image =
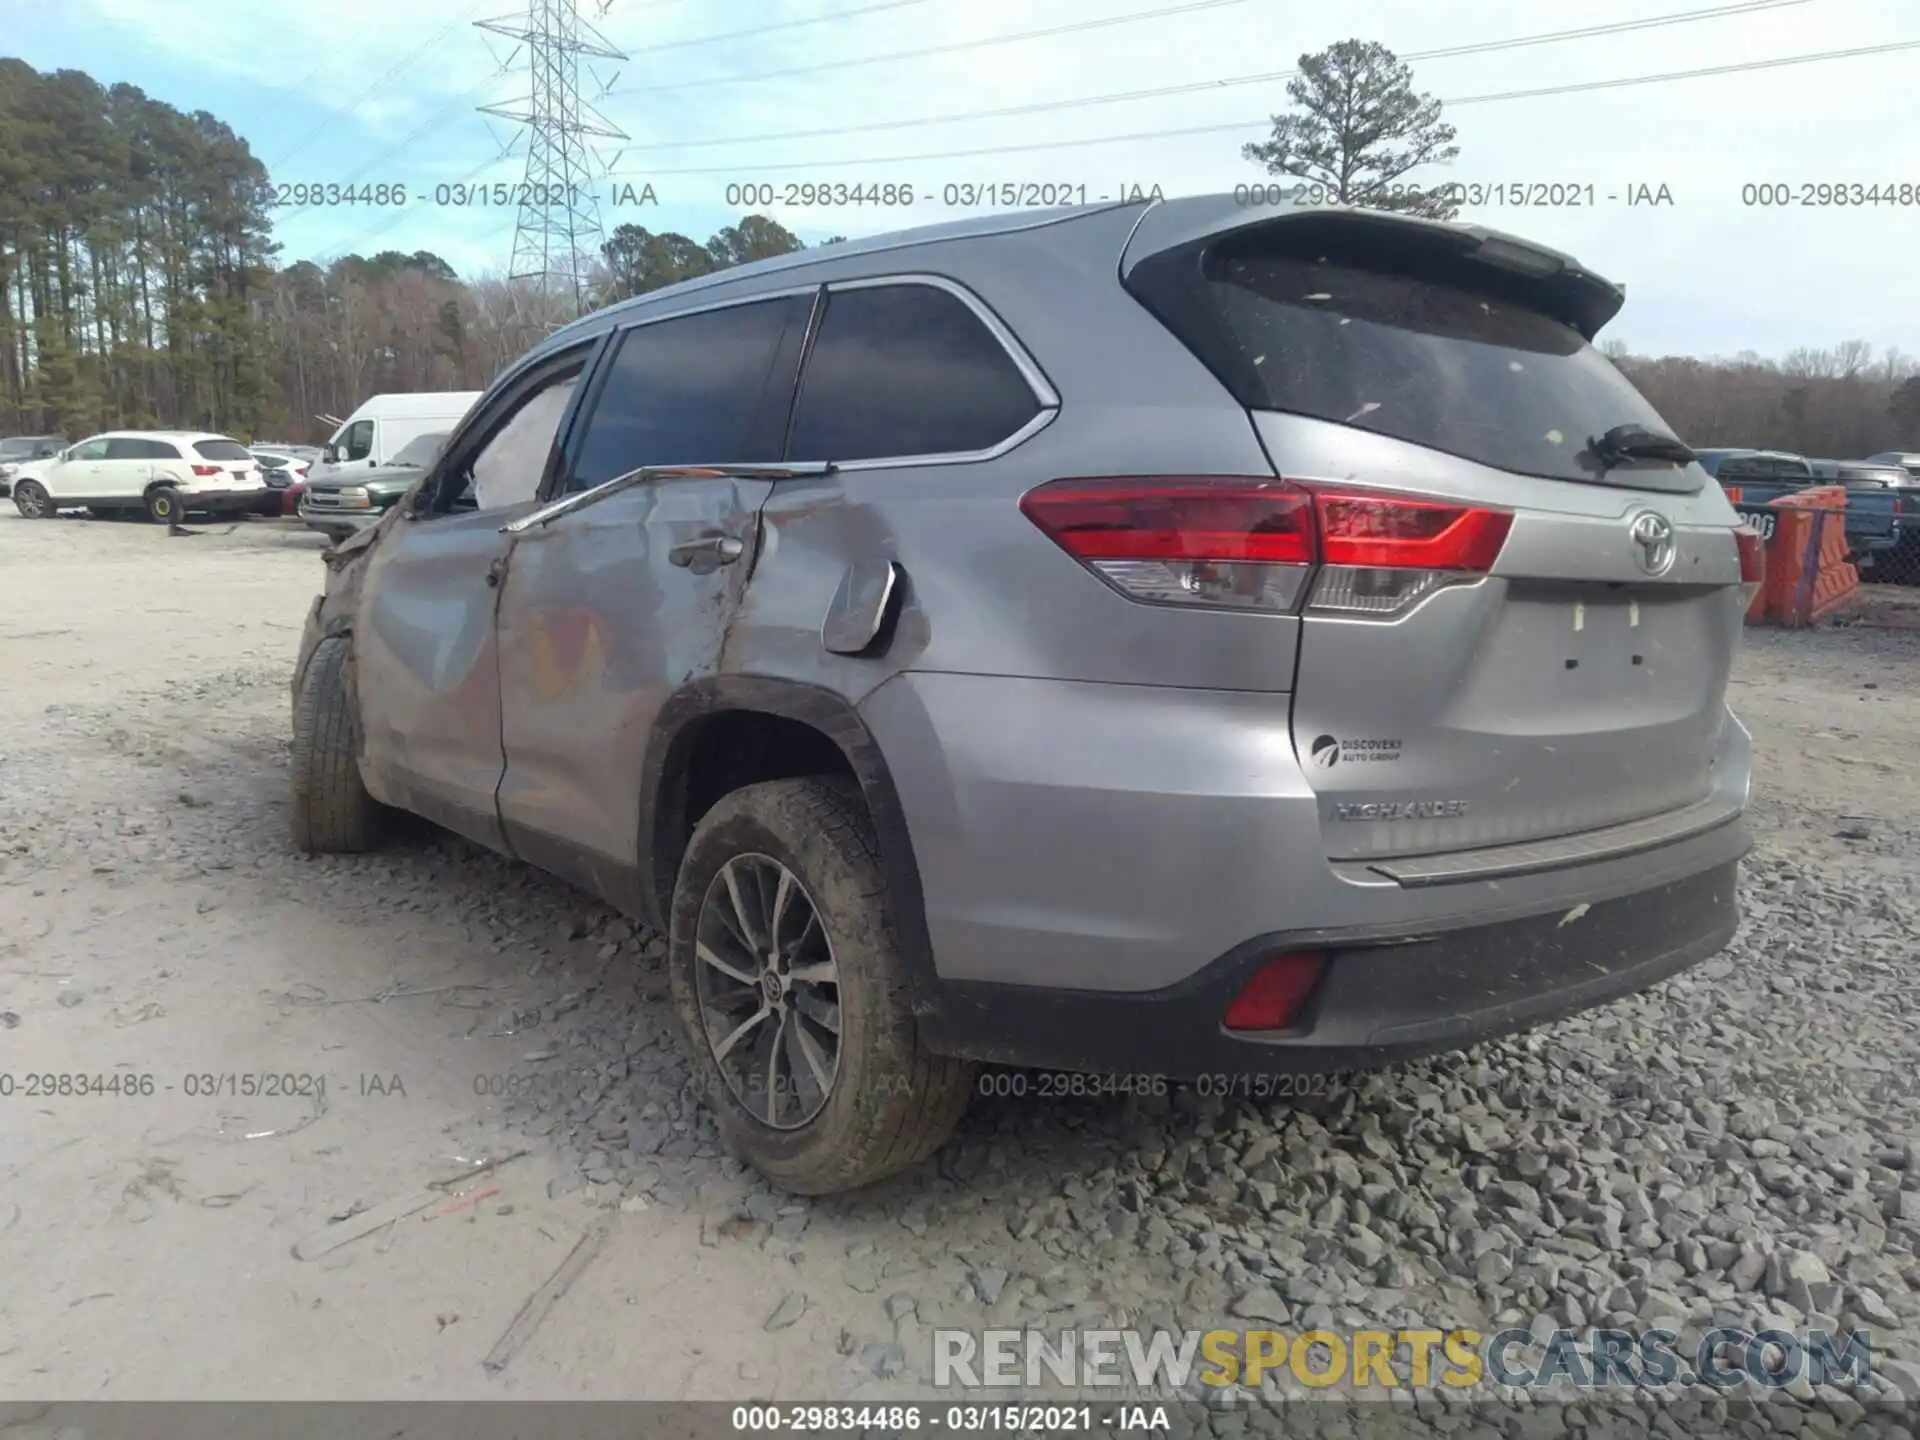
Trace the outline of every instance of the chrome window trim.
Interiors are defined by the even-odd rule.
[[[999,458],[1025,442],[1055,420],[1060,413],[1058,408],[1042,408],[1025,424],[993,447],[973,452],[946,452],[913,456],[879,457],[860,460],[834,462],[835,469],[841,471],[860,471],[979,463]]]
[[[793,464],[724,462],[710,465],[684,464],[640,466],[584,490],[570,493],[548,502],[525,515],[499,527],[499,534],[521,536],[620,492],[639,485],[663,480],[736,478],[778,480],[823,476],[839,468],[828,462]]]
[[[766,301],[816,295],[824,287],[817,281],[811,284],[757,292],[750,295],[740,295],[706,304],[671,310],[667,313],[640,318],[628,324],[618,324],[612,327],[617,340],[635,330],[670,321]],[[618,352],[610,352],[616,359]]]
[[[941,290],[959,300],[987,330],[1023,376],[1040,408],[1035,415],[996,444],[980,450],[879,457],[850,461],[778,462],[786,468],[812,473],[809,467],[829,464],[834,471],[856,471],[979,463],[999,458],[1033,437],[1058,417],[1062,398],[1015,335],[979,296],[958,282],[942,275],[915,271],[799,285],[733,296],[612,327],[614,347],[631,331],[677,319],[768,301],[856,290],[917,285]],[[799,380],[801,393],[819,334],[823,311],[816,306],[802,352]],[[618,348],[609,349],[607,364],[617,360]]]

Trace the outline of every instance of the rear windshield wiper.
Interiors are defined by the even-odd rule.
[[[1610,429],[1601,436],[1589,439],[1588,444],[1603,473],[1619,465],[1636,460],[1658,460],[1683,465],[1698,459],[1696,453],[1677,438],[1638,424],[1623,424]]]

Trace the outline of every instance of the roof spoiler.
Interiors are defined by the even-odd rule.
[[[1227,236],[1285,225],[1336,226],[1375,248],[1446,254],[1476,261],[1522,281],[1529,303],[1578,331],[1589,342],[1625,305],[1625,289],[1585,268],[1573,257],[1503,231],[1352,206],[1300,205],[1252,206],[1229,195],[1213,195],[1153,204],[1141,216],[1122,256],[1121,273],[1123,279],[1146,258],[1189,246],[1197,251]]]

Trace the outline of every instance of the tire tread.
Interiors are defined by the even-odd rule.
[[[358,771],[360,729],[346,680],[351,642],[339,636],[320,640],[308,665],[294,714],[291,820],[294,844],[305,853],[359,853],[375,847],[379,837],[381,809],[367,792]]]
[[[775,1158],[749,1153],[747,1158],[772,1180],[797,1194],[829,1194],[869,1186],[925,1161],[950,1139],[971,1099],[975,1069],[969,1061],[931,1054],[920,1044],[876,836],[856,785],[838,776],[815,776],[752,784],[725,797],[701,823],[688,856],[700,846],[701,832],[739,816],[795,838],[802,849],[815,845],[832,851],[854,883],[841,889],[839,898],[856,900],[878,924],[877,945],[856,952],[874,965],[862,978],[879,984],[874,1006],[884,1031],[871,1046],[874,1084],[857,1094],[833,1140],[812,1154]],[[690,1061],[701,1074],[711,1067],[695,1014],[682,1007],[683,1029]],[[673,908],[678,925],[692,900],[687,892],[683,889]],[[716,1106],[732,1107],[732,1096],[716,1092]],[[753,1127],[735,1119],[730,1128],[750,1135]],[[854,958],[843,953],[843,969]]]

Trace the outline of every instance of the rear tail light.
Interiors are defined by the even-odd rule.
[[[1048,537],[1123,593],[1142,602],[1275,612],[1296,610],[1318,565],[1309,610],[1355,618],[1397,618],[1439,588],[1478,580],[1490,570],[1512,528],[1511,512],[1445,501],[1249,477],[1067,479],[1040,486],[1023,497],[1021,509]]]
[[[1741,580],[1745,600],[1749,606],[1764,583],[1765,567],[1765,543],[1759,532],[1750,525],[1743,523],[1735,528],[1734,533],[1739,555]]]
[[[1226,1010],[1222,1023],[1226,1029],[1238,1031],[1271,1031],[1289,1029],[1317,985],[1324,970],[1324,956],[1318,952],[1287,953],[1269,960],[1248,979]]]
[[[1042,486],[1022,498],[1022,512],[1066,551],[1125,594],[1152,603],[1190,603],[1235,609],[1290,610],[1297,604],[1316,555],[1310,497],[1282,480],[1195,478],[1065,480]]]
[[[216,476],[222,473],[221,467],[216,465],[200,464],[194,464],[191,468],[194,475],[200,477],[209,477]]]

